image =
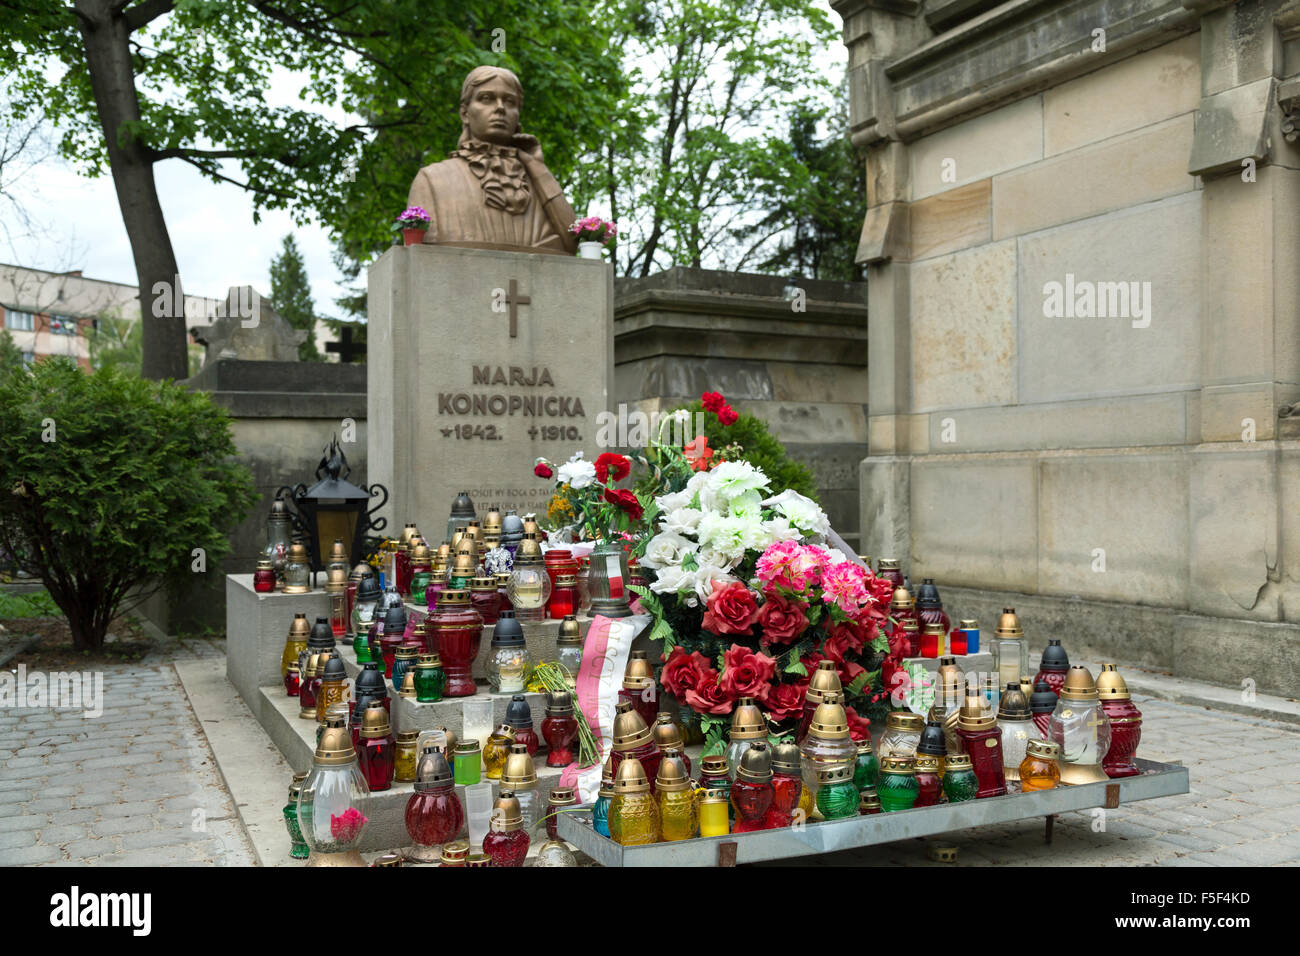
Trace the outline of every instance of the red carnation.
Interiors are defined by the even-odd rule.
[[[856,741],[870,740],[870,720],[858,715],[853,707],[846,707],[845,710],[851,738]]]
[[[720,393],[714,392],[704,392],[701,397],[702,406],[707,411],[717,414],[722,408],[726,407],[726,402],[724,398]]]
[[[535,465],[534,474],[538,477],[545,479],[549,479],[553,477],[554,472],[548,465],[543,462],[540,462]]]
[[[758,622],[762,628],[764,638],[767,643],[787,644],[797,639],[808,626],[802,603],[785,599],[775,592],[768,592],[767,601],[759,611]]]
[[[606,483],[618,482],[629,475],[631,467],[630,459],[622,455],[607,452],[599,455],[594,464],[596,476],[600,482]]]
[[[718,683],[717,671],[710,669],[701,672],[695,688],[686,690],[684,697],[686,704],[698,713],[717,715],[724,715],[730,713],[734,705],[734,700],[726,695]]]
[[[622,489],[606,489],[603,496],[606,501],[615,505],[627,513],[632,520],[639,520],[643,513],[643,508],[633,492]]]
[[[730,405],[726,405],[719,409],[716,413],[720,423],[724,426],[729,426],[735,423],[739,418],[739,414]]]
[[[796,683],[780,683],[772,685],[764,705],[765,709],[772,719],[778,723],[801,715],[809,681],[805,679]]]
[[[702,621],[703,628],[715,634],[725,634],[752,635],[752,625],[758,618],[758,610],[755,598],[746,585],[740,582],[721,583],[715,580],[712,584],[713,590],[706,600],[707,609]]]
[[[754,651],[742,645],[734,644],[724,654],[725,668],[722,675],[722,690],[731,698],[752,697],[765,702],[771,688],[770,683],[775,673],[775,659]]]

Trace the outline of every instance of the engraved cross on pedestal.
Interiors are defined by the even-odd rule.
[[[517,322],[518,318],[517,305],[529,305],[532,297],[518,294],[517,279],[511,278],[509,282],[507,295],[505,300],[509,307],[509,334],[512,338],[517,337]]]
[[[1099,743],[1098,729],[1103,723],[1100,712],[1094,714],[1094,718],[1085,725],[1093,728],[1093,736],[1092,738],[1094,743]]]

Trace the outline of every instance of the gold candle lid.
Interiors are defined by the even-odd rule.
[[[809,727],[809,733],[825,739],[848,739],[850,735],[845,708],[837,702],[829,702],[818,705],[812,717]]]
[[[710,755],[702,758],[701,765],[701,772],[706,773],[712,776],[722,776],[728,774],[728,765],[725,756],[719,755]]]
[[[852,768],[840,764],[828,767],[817,768],[816,774],[818,785],[827,785],[852,780]]]
[[[327,573],[327,580],[324,588],[327,593],[339,593],[346,592],[349,583],[347,577],[348,572],[343,567],[332,567]]]
[[[959,622],[959,628],[963,629],[978,630],[978,623],[976,619],[961,619]]]
[[[691,785],[680,749],[673,748],[665,751],[656,775],[655,787],[658,792],[680,792],[690,789]]]
[[[613,749],[620,752],[631,751],[652,741],[653,736],[642,717],[636,711],[631,701],[623,699],[617,703],[613,729]]]
[[[334,766],[346,764],[356,759],[350,732],[345,725],[337,719],[329,719],[314,753],[314,763],[319,766]]]
[[[939,755],[933,755],[917,754],[915,761],[915,769],[918,773],[923,772],[938,773],[941,759]]]
[[[880,571],[893,570],[899,570],[899,562],[897,559],[887,558],[881,558],[879,561],[878,568]]]
[[[444,605],[466,605],[470,604],[469,591],[457,588],[444,590],[439,594],[437,603],[440,607]]]
[[[720,789],[708,789],[701,798],[700,803],[713,805],[718,804],[725,804],[729,803],[728,797],[726,792]]]
[[[556,578],[556,587],[576,587],[577,583],[576,574],[568,573],[558,574]]]
[[[1131,695],[1124,679],[1117,670],[1117,665],[1113,663],[1103,663],[1096,680],[1096,686],[1100,700],[1131,700]]]
[[[752,744],[743,754],[736,775],[736,780],[759,784],[771,783],[773,773],[771,762],[771,754],[765,742],[760,741]]]
[[[292,543],[288,553],[288,562],[293,563],[306,564],[308,561],[308,556],[306,548],[302,543]]]
[[[972,763],[969,754],[948,754],[945,759],[945,772],[950,773],[954,771],[964,771],[972,769]]]
[[[982,695],[974,693],[968,693],[958,716],[958,727],[963,730],[972,731],[983,730],[995,725],[995,715],[986,707],[987,703]]]
[[[914,757],[903,755],[892,755],[886,757],[881,761],[880,768],[881,772],[895,774],[913,774],[918,763]]]
[[[512,746],[502,771],[500,784],[502,788],[518,792],[537,788],[537,776],[534,764],[525,744],[517,743]]]
[[[772,749],[771,764],[773,771],[789,775],[797,775],[801,772],[802,758],[798,746],[793,739],[787,737],[780,740]]]
[[[1099,692],[1090,672],[1087,668],[1081,665],[1072,665],[1068,672],[1060,694],[1061,699],[1079,701],[1095,701],[1099,699]]]
[[[857,742],[857,753],[860,755],[869,755],[873,754],[873,746],[870,737],[867,737],[862,740]]]
[[[434,653],[432,654],[427,653],[419,655],[418,663],[415,665],[419,669],[435,669],[441,667],[441,662],[440,655]]]
[[[935,622],[925,624],[923,628],[923,633],[929,635],[942,635],[947,634],[942,623]]]
[[[388,737],[391,732],[391,728],[387,710],[376,700],[366,708],[362,720],[361,736],[367,739]]]
[[[374,860],[372,864],[372,868],[384,868],[401,866],[403,858],[399,853],[390,852],[382,855]]]
[[[1031,739],[1026,746],[1026,756],[1047,760],[1055,760],[1060,758],[1060,747],[1056,742],[1040,739]],[[949,764],[951,766],[951,757]]]
[[[684,746],[681,733],[670,714],[661,712],[657,715],[653,731],[656,744],[661,750],[666,752],[671,749],[682,750]]]
[[[548,797],[548,804],[552,806],[564,806],[575,805],[577,801],[576,791],[572,788],[554,788]]]
[[[304,613],[297,613],[291,623],[289,630],[289,639],[295,641],[306,641],[310,634],[311,625]]]
[[[495,832],[510,832],[523,828],[523,818],[520,802],[511,790],[502,789],[498,795],[490,819],[490,829]]]
[[[1003,611],[995,631],[995,636],[1001,638],[1023,638],[1024,632],[1013,607],[1004,607]]]
[[[613,789],[615,794],[649,793],[650,785],[642,765],[637,758],[627,757],[622,760],[615,775]]]
[[[468,841],[460,840],[442,844],[441,862],[445,865],[459,866],[464,864],[470,848]]]
[[[515,729],[507,723],[503,723],[489,736],[489,742],[494,738],[504,738],[513,746],[515,735]]]
[[[626,664],[623,682],[623,689],[631,691],[641,691],[654,684],[653,667],[644,651],[633,651]]]
[[[828,660],[822,660],[818,664],[810,678],[808,688],[806,692],[806,701],[814,705],[827,702],[829,695],[833,694],[838,700],[842,692],[842,684],[840,680],[835,662]]]
[[[419,650],[416,646],[409,644],[403,644],[396,647],[394,655],[395,659],[399,659],[413,661],[417,660],[420,655]]]
[[[398,744],[405,745],[416,744],[418,741],[420,730],[403,730],[396,732],[395,739]]]
[[[470,588],[470,592],[492,592],[498,590],[495,576],[482,575],[473,577],[471,581]]]
[[[761,711],[753,697],[741,697],[738,702],[731,719],[730,737],[731,741],[742,740],[757,740],[766,738],[766,725]]]
[[[913,608],[915,604],[914,600],[910,593],[907,589],[900,586],[894,590],[890,605],[892,609],[906,609]]]
[[[495,574],[495,581],[498,587],[499,588],[508,585],[510,578],[510,572],[499,572]]]
[[[879,796],[875,789],[871,788],[865,788],[860,794],[859,809],[860,813],[869,813],[874,810],[879,811],[881,807]]]
[[[888,730],[910,733],[920,733],[924,728],[925,721],[923,716],[909,711],[891,711],[886,717],[886,726]]]
[[[582,647],[585,643],[581,633],[580,625],[575,615],[568,615],[561,621],[557,638],[557,646],[575,646]]]
[[[414,671],[409,669],[404,675],[402,684],[398,692],[398,697],[409,698],[413,698],[417,695],[414,685]]]

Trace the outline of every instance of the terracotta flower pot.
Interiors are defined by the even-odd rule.
[[[422,243],[427,231],[425,228],[405,228],[401,230],[404,240],[405,247]]]

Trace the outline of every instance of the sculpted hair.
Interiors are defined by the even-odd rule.
[[[459,104],[462,111],[467,107],[477,88],[487,82],[498,77],[503,78],[513,89],[517,97],[522,113],[523,99],[522,85],[516,74],[506,68],[483,65],[473,69],[467,76],[462,86]],[[462,120],[462,131],[458,145],[463,145],[469,137],[469,129],[468,122]]]

